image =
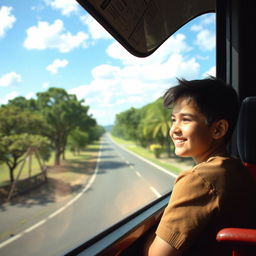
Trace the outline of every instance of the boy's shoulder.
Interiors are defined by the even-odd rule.
[[[212,157],[211,157],[206,161],[194,166],[191,171],[199,174],[208,176],[209,174],[220,175],[224,174],[227,175],[227,173],[231,172],[233,173],[237,170],[245,170],[245,168],[242,163],[240,159],[235,158],[231,157],[216,156]]]
[[[242,179],[246,178],[248,172],[240,160],[230,157],[223,157],[218,156],[210,158],[206,161],[199,164],[195,166],[191,169],[187,171],[181,173],[180,178],[191,175],[196,176],[203,182],[209,185],[214,187],[218,190],[222,190],[228,183],[237,182],[240,178]]]
[[[236,169],[245,169],[240,159],[229,157],[216,156],[214,157],[210,157],[208,160],[198,164],[193,167],[189,170],[185,171],[182,172],[181,175],[185,175],[190,173],[194,173],[208,176],[211,173],[215,174],[219,174]]]

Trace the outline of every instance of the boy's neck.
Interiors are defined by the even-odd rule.
[[[196,159],[194,159],[195,163],[198,164],[202,162],[206,162],[209,158],[219,156],[224,157],[229,155],[226,149],[226,145],[222,144],[217,147],[211,148],[213,149],[209,152],[208,152],[204,155]]]

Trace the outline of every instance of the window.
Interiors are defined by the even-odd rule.
[[[166,112],[161,112],[161,103],[159,99],[166,89],[175,83],[176,77],[184,77],[188,79],[201,78],[207,74],[215,75],[215,14],[209,14],[196,18],[179,30],[148,58],[137,58],[128,53],[90,16],[75,2],[61,3],[57,1],[28,1],[24,2],[5,0],[0,8],[1,25],[0,30],[0,52],[2,61],[0,65],[0,142],[1,167],[0,178],[0,194],[1,198],[0,213],[1,222],[0,233],[0,254],[7,255],[60,255],[88,240],[171,190],[175,177],[179,171],[192,165],[191,161],[174,158],[171,145],[166,146],[167,134],[163,135],[165,120],[160,118],[166,117]],[[134,156],[134,152],[146,157],[147,161]],[[174,174],[169,174],[168,168],[172,169]],[[163,126],[155,127],[162,122]],[[161,164],[159,169],[154,166]]]

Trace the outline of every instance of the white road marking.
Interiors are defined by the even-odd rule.
[[[43,224],[47,221],[47,217],[46,219],[41,220],[43,221],[38,222],[34,225],[26,229],[23,233],[28,233],[35,229]]]
[[[113,143],[127,152],[144,161],[167,174],[175,178],[177,178],[178,175],[175,174],[159,166],[144,158],[138,155],[127,149],[123,146],[119,144],[112,140],[110,136],[108,135],[109,138]],[[135,170],[135,172],[140,178],[144,179],[145,182],[149,184],[149,187],[152,192],[159,198],[162,196],[152,185],[145,180],[139,172]],[[128,161],[125,162],[132,168],[135,169],[132,165],[128,163]],[[124,159],[124,158],[122,155],[121,157]],[[118,153],[119,155],[121,154],[119,153]]]
[[[142,177],[142,175],[137,171],[134,172],[140,177]]]
[[[67,206],[70,201],[68,203],[54,212],[47,217],[50,219],[54,217],[60,213],[67,208]]]
[[[155,195],[159,198],[162,196],[153,186],[150,186],[150,188]]]
[[[109,138],[113,143],[127,152],[144,161],[153,166],[161,171],[162,171],[171,176],[175,178],[176,178],[178,177],[179,176],[159,166],[144,158],[134,153],[123,146],[119,144],[118,144],[109,137],[111,136],[108,136]]]
[[[87,184],[81,192],[79,193],[67,203],[62,207],[57,210],[44,219],[40,221],[23,231],[12,237],[1,243],[0,244],[0,248],[2,248],[7,245],[18,239],[24,235],[24,234],[28,233],[47,222],[50,219],[61,213],[63,211],[69,206],[79,199],[90,187],[93,183],[96,177],[98,172],[100,159],[101,155],[101,145],[99,152],[97,160],[97,163],[93,174],[91,178]]]
[[[1,248],[14,241],[21,237],[23,234],[24,233],[20,233],[7,240],[0,244],[0,248]]]

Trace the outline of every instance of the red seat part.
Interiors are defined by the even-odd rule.
[[[249,170],[255,182],[256,182],[256,164],[244,163],[244,167],[245,165]]]
[[[256,230],[252,229],[248,229],[232,228],[225,228],[218,232],[217,236],[217,240],[221,242],[226,242],[245,243],[256,243]]]

